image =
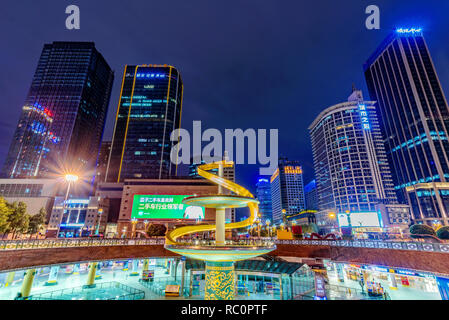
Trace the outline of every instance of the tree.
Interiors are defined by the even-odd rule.
[[[3,197],[0,197],[0,233],[3,233],[3,238],[7,232],[9,228],[9,216],[11,213],[11,209],[10,207]]]
[[[27,233],[30,216],[27,214],[26,209],[27,207],[25,203],[20,201],[21,202],[16,202],[7,205],[10,207],[11,212],[8,217],[8,221],[9,225],[7,231],[8,233],[13,232],[13,240],[17,232],[22,233]]]
[[[445,240],[449,240],[449,226],[443,226],[437,230],[436,234],[439,239]]]
[[[45,222],[45,219],[47,214],[45,209],[41,208],[38,214],[34,215],[30,217],[29,224],[27,232],[30,236],[31,239],[31,235],[35,234],[41,230]]]
[[[148,227],[147,232],[148,236],[164,236],[166,232],[166,228],[164,225],[158,224],[150,224]]]
[[[412,238],[419,238],[421,234],[422,235],[427,235],[436,236],[435,230],[429,226],[427,225],[419,224],[415,224],[410,227],[410,233]]]

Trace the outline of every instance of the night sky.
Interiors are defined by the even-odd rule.
[[[368,97],[362,66],[364,62],[391,30],[397,27],[423,27],[439,75],[445,92],[449,92],[449,0],[352,0],[316,0],[312,1],[284,0],[193,0],[66,1],[56,0],[23,1],[3,0],[0,15],[0,93],[2,98],[0,102],[0,163],[3,163],[44,43],[55,41],[93,41],[116,73],[109,109],[104,139],[111,139],[124,64],[171,64],[179,69],[185,84],[182,126],[190,131],[193,120],[202,120],[203,128],[279,129],[279,154],[302,161],[306,183],[314,177],[310,142],[307,128],[317,115],[326,107],[345,101],[349,94],[353,83]],[[258,175],[258,165],[237,166],[237,180],[253,191]],[[79,5],[81,13],[81,30],[67,30],[65,26],[65,7],[71,4]],[[381,30],[366,30],[365,25],[365,8],[371,4],[379,5],[381,12]]]

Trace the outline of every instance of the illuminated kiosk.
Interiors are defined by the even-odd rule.
[[[258,215],[258,202],[249,191],[233,182],[223,178],[223,168],[233,166],[233,162],[225,160],[203,165],[197,168],[199,175],[218,184],[218,194],[207,196],[194,196],[183,199],[184,204],[216,209],[216,225],[199,225],[182,227],[175,229],[167,234],[165,248],[176,253],[194,259],[206,261],[206,275],[205,300],[233,300],[235,295],[235,277],[234,262],[252,258],[265,254],[277,248],[272,242],[263,242],[246,244],[234,243],[225,239],[225,230],[248,227],[253,224]],[[176,240],[184,235],[215,230],[215,241],[207,245],[198,242],[188,243]],[[241,222],[225,224],[225,208],[241,208],[248,207],[250,212],[249,218]],[[223,195],[223,187],[235,193],[237,195]],[[218,176],[208,172],[210,170],[218,168]]]

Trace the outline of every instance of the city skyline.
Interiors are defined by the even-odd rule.
[[[46,37],[57,39],[94,41],[116,73],[120,74],[126,63],[168,63],[179,69],[185,84],[183,127],[189,130],[192,121],[201,118],[206,126],[220,129],[229,128],[279,128],[280,155],[299,160],[303,166],[305,182],[313,179],[313,169],[310,143],[308,139],[306,127],[319,113],[322,105],[331,105],[333,101],[344,99],[350,91],[352,83],[366,92],[363,76],[362,65],[380,42],[397,26],[423,26],[445,92],[448,86],[449,71],[443,58],[449,50],[444,42],[446,21],[441,18],[441,11],[432,10],[430,5],[421,6],[416,2],[389,4],[379,1],[382,12],[395,11],[399,13],[393,17],[386,14],[379,31],[370,31],[364,28],[363,4],[349,8],[347,14],[360,14],[360,21],[355,21],[343,26],[333,24],[330,17],[328,23],[313,27],[308,19],[304,17],[301,32],[287,35],[298,41],[286,42],[287,36],[278,36],[285,27],[291,28],[298,24],[297,20],[282,19],[291,22],[275,23],[268,21],[264,39],[250,37],[259,27],[238,23],[232,28],[217,11],[217,5],[207,5],[204,10],[211,13],[189,27],[205,36],[210,47],[206,58],[198,43],[192,47],[186,32],[174,34],[172,29],[159,29],[155,42],[139,42],[136,46],[137,50],[127,50],[130,46],[116,47],[110,36],[102,36],[102,30],[86,32],[89,27],[87,19],[98,7],[81,2],[86,23],[75,34],[65,30],[47,32]],[[9,89],[4,101],[11,108],[0,107],[12,118],[18,118],[18,110],[23,103],[24,92],[37,57],[36,52],[45,40],[20,34],[22,27],[17,35],[29,40],[31,50],[26,53],[15,53],[16,47],[12,44],[4,54],[13,67],[19,57],[24,60],[14,73],[15,77],[6,83],[4,78],[0,78],[0,84]],[[119,91],[119,76],[115,76],[104,140],[111,139]],[[258,176],[258,166],[243,165],[236,168],[238,177],[254,191]],[[330,49],[338,43],[339,47],[357,48],[346,55],[342,51],[335,65]],[[217,41],[211,31],[196,30],[200,23],[212,23],[212,30],[221,35],[222,41]],[[245,89],[259,87],[264,94],[242,95],[248,80],[255,83]],[[11,124],[7,123],[3,128],[3,144],[8,144],[12,135]],[[244,110],[244,116],[239,119],[230,118],[223,111],[228,110]],[[278,106],[283,106],[283,113],[288,114],[299,108],[303,114],[300,118],[284,116],[278,112]],[[329,5],[324,17],[343,15],[333,5]],[[164,39],[165,31],[177,40],[176,46],[166,43]],[[180,10],[175,13],[184,19],[189,19],[193,13],[188,10]],[[128,31],[130,26],[112,26],[111,18],[105,18],[105,26],[113,29],[121,27]],[[211,87],[207,80],[212,73],[216,75],[216,86]],[[278,5],[273,5],[278,15],[289,17]],[[246,30],[240,37],[235,38],[235,28]],[[308,45],[307,50],[300,50],[296,42],[303,44],[305,40]],[[149,22],[154,30],[161,16]],[[161,5],[154,9],[162,15],[166,7]],[[261,4],[261,15],[272,7]],[[104,10],[114,17],[114,10],[112,5]],[[278,85],[278,81],[266,81],[274,76],[282,81],[282,85]],[[0,162],[4,160],[6,151],[0,149]],[[220,55],[220,49],[228,48],[228,55]],[[318,10],[318,5],[308,5],[310,11]],[[17,42],[8,34],[4,35],[13,44]],[[325,80],[324,74],[332,77],[333,81]],[[214,17],[220,19],[215,25],[211,22]],[[263,43],[264,49],[260,54],[256,54]],[[237,14],[230,19],[235,22],[239,19]],[[139,28],[139,18],[132,25]],[[183,54],[179,54],[178,47],[184,48]],[[248,39],[253,39],[250,45],[244,44]],[[204,112],[213,107],[215,112]],[[39,28],[52,28],[40,24]],[[315,70],[327,70],[323,74]],[[327,87],[321,90],[323,81]],[[304,130],[292,130],[302,126]],[[255,113],[256,107],[263,112]],[[274,66],[270,61],[279,61]],[[290,5],[289,9],[300,9]],[[250,8],[243,8],[241,14]],[[57,6],[47,11],[57,10]],[[10,58],[14,53],[18,58]],[[354,46],[354,39],[359,42]],[[25,10],[24,15],[31,14]]]

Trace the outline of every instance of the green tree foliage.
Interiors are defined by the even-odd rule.
[[[9,214],[10,216],[12,210],[11,209],[10,207],[3,197],[0,197],[0,233],[5,233],[8,231],[9,227]]]
[[[8,217],[8,221],[9,225],[6,231],[7,233],[13,232],[13,239],[17,233],[26,233],[28,230],[28,228],[30,217],[27,213],[26,210],[27,207],[25,203],[20,201],[21,202],[15,202],[11,204],[8,204],[9,208],[10,208],[11,212]]]
[[[45,220],[47,213],[45,209],[41,208],[38,214],[31,216],[29,222],[27,233],[31,235],[35,234],[41,230],[45,222]]]
[[[166,232],[166,228],[164,225],[158,224],[150,224],[148,227],[147,232],[148,236],[164,236]]]
[[[430,235],[435,236],[436,234],[434,229],[427,225],[417,224],[410,226],[410,233],[413,238],[419,237],[419,235]]]
[[[303,234],[307,234],[307,233],[311,234],[314,233],[318,233],[319,230],[317,225],[315,223],[311,223],[309,224],[300,226],[302,227]]]
[[[436,234],[439,239],[445,240],[449,240],[449,226],[443,226],[437,230]]]

